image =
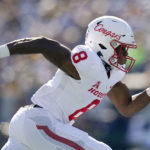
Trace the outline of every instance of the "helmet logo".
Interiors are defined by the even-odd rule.
[[[101,24],[99,24],[95,26],[94,30],[102,33],[106,36],[111,36],[109,37],[113,38],[117,40],[120,40],[121,37],[122,36],[115,33],[113,33],[113,32],[108,30],[102,27],[105,25]]]

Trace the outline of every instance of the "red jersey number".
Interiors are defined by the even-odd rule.
[[[75,64],[76,63],[77,63],[83,60],[87,59],[87,57],[88,57],[86,52],[84,51],[80,51],[82,52],[77,53],[72,56],[72,58]]]
[[[87,106],[75,111],[74,113],[69,116],[69,121],[76,119],[78,117],[79,117],[88,111],[88,110],[93,109],[100,103],[100,100],[96,99],[88,105]]]

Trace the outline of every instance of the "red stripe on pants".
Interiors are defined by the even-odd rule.
[[[57,135],[51,131],[48,127],[49,126],[44,126],[36,125],[36,126],[39,130],[43,130],[48,136],[54,139],[67,145],[71,147],[75,148],[75,150],[86,150],[83,148],[79,145],[74,142],[63,137]]]

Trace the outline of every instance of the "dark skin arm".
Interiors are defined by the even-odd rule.
[[[43,37],[39,37],[35,38],[30,38],[22,39],[15,41],[13,41],[7,44],[8,47],[11,55],[20,54],[33,54],[40,53],[51,62],[70,76],[78,80],[80,79],[79,75],[76,69],[72,63],[71,60],[71,53],[70,49],[61,44],[56,41]],[[111,90],[108,94],[108,96],[112,101],[119,112],[124,116],[128,117],[139,111],[147,105],[150,101],[150,97],[148,97],[145,91],[139,94],[132,96],[130,94],[129,90],[126,86],[126,85],[120,82],[118,82]]]
[[[71,50],[58,42],[44,37],[38,37],[34,38],[27,38],[14,41],[11,42],[6,45],[8,46],[10,53],[10,55],[23,54],[34,54],[41,53],[47,60],[51,62],[66,73],[70,76],[77,80],[80,79],[79,75],[76,69],[72,63],[71,60]]]
[[[150,102],[150,98],[146,93],[145,91],[142,92],[138,94],[131,96],[129,90],[126,85],[120,82],[118,82],[111,90],[108,94],[108,96],[112,101],[115,106],[120,113],[121,114],[126,117],[129,117],[137,112],[138,112],[142,109]]]

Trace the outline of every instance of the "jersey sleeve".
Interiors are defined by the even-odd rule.
[[[100,69],[97,69],[98,65],[100,68],[101,63],[100,59],[95,52],[94,52],[89,48],[83,45],[80,45],[76,47],[72,50],[71,55],[71,59],[73,64],[77,70],[79,74],[81,79],[89,79],[94,78],[100,75]]]

